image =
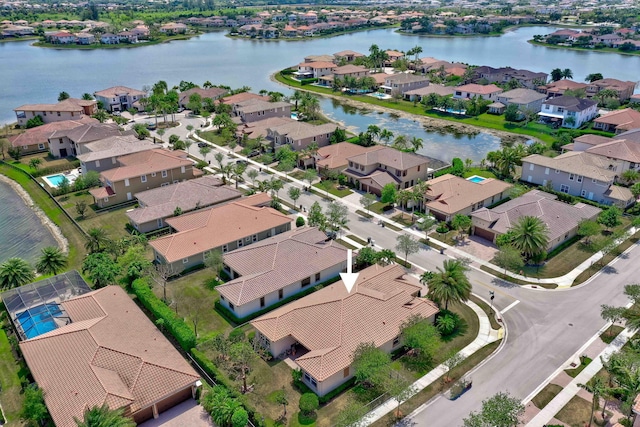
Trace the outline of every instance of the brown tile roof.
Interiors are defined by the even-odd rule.
[[[278,126],[295,122],[295,120],[288,117],[272,117],[270,118],[252,122],[243,123],[241,128],[239,126],[239,131],[248,135],[249,138],[254,139],[260,136],[264,138],[268,135],[268,129],[278,127]]]
[[[74,416],[81,419],[85,408],[106,403],[115,408],[129,405],[130,410],[134,413],[195,383],[200,378],[172,345],[119,286],[109,286],[69,300],[62,303],[72,322],[53,331],[21,342],[20,347],[36,382],[44,391],[45,401],[55,423],[58,427],[76,427]]]
[[[150,245],[165,258],[167,262],[172,262],[214,249],[248,236],[290,223],[293,219],[269,207],[257,207],[245,205],[241,200],[221,206],[197,211],[169,219],[165,222],[179,232],[150,241]]]
[[[466,92],[479,94],[486,95],[498,92],[502,92],[502,89],[497,86],[493,84],[486,85],[474,84],[472,83],[464,85],[455,87],[456,91]]]
[[[28,104],[15,108],[14,111],[32,111],[39,112],[37,111],[66,112],[83,112],[83,107],[93,105],[98,102],[94,100],[85,100],[70,98],[54,104]]]
[[[558,81],[550,83],[539,88],[545,89],[549,92],[563,92],[566,90],[573,90],[586,88],[588,84],[581,83],[565,79],[563,79]]]
[[[285,135],[295,141],[316,136],[333,133],[337,129],[338,125],[331,123],[327,123],[320,125],[313,125],[305,122],[296,121],[269,128],[270,131],[276,132],[280,135]]]
[[[361,53],[350,50],[345,50],[343,51],[342,51],[335,53],[334,54],[335,57],[351,56],[358,57],[362,57],[367,56]]]
[[[236,110],[245,114],[258,112],[263,111],[278,110],[276,109],[280,108],[284,109],[293,107],[289,102],[272,102],[261,100],[254,99],[252,100],[248,100],[237,104]]]
[[[315,227],[283,233],[258,243],[231,252],[224,255],[224,263],[231,268],[241,276],[216,288],[217,291],[235,305],[241,305],[257,299],[339,264],[344,264],[346,269],[347,249],[339,244],[332,240],[327,241],[326,235]]]
[[[393,50],[386,50],[385,53],[391,58],[399,58],[405,56],[405,54],[401,52]]]
[[[363,165],[368,165],[379,164],[389,166],[401,170],[403,170],[420,165],[429,164],[429,159],[416,154],[403,152],[389,147],[378,146],[376,150],[372,150],[362,154],[354,156],[348,158],[349,161]]]
[[[611,78],[606,78],[589,83],[590,86],[596,86],[602,89],[625,90],[631,88],[632,90],[636,87],[636,82],[628,81],[622,81],[617,79]]]
[[[574,152],[565,153],[553,158],[535,154],[523,158],[522,161],[529,163],[563,171],[563,172],[572,173],[605,182],[612,182],[617,174],[613,171],[608,169],[610,162],[603,158],[586,152]]]
[[[147,139],[141,140],[134,135],[117,135],[85,144],[83,148],[86,152],[77,156],[80,161],[86,162],[123,156],[137,152],[149,150],[157,148],[157,145]]]
[[[589,149],[585,152],[609,158],[622,160],[638,164],[640,163],[640,144],[625,140],[616,140],[611,141],[594,146]]]
[[[137,95],[141,96],[145,96],[146,92],[139,90],[127,87],[121,86],[116,86],[101,90],[94,93],[95,96],[99,96],[107,98],[111,98],[123,95],[133,96]]]
[[[626,108],[621,110],[612,111],[594,120],[594,122],[607,124],[616,126],[616,129],[625,130],[629,130],[637,128],[640,128],[640,112],[630,108]]]
[[[267,101],[269,100],[269,97],[256,94],[248,92],[243,92],[237,94],[226,97],[221,98],[220,101],[221,103],[233,105],[249,99],[261,99]]]
[[[187,157],[187,153],[180,150],[172,151],[161,149],[154,149],[135,153],[119,157],[118,162],[122,166],[101,172],[102,177],[112,182],[122,181],[122,180],[156,172],[178,168],[182,166],[192,166],[193,164]]]
[[[401,265],[391,265],[384,267],[374,265],[360,272],[354,290],[349,294],[341,280],[327,287],[275,310],[251,322],[253,326],[271,341],[277,341],[290,336],[310,351],[295,360],[298,365],[319,381],[323,380],[351,365],[353,352],[360,343],[372,342],[378,346],[390,341],[399,334],[400,327],[410,316],[417,315],[428,318],[436,314],[438,310],[433,302],[413,296],[423,289],[417,280],[407,274]]]
[[[99,123],[98,120],[84,116],[82,119],[76,120],[68,120],[57,122],[48,123],[34,128],[28,129],[24,132],[17,135],[10,136],[8,139],[13,147],[26,146],[43,143],[47,143],[50,136],[57,130],[66,130],[75,128],[90,123]]]
[[[446,174],[425,182],[430,186],[425,195],[426,199],[429,200],[426,204],[429,208],[449,215],[454,214],[475,204],[499,194],[506,192],[513,187],[511,184],[495,179],[486,179],[477,183],[450,174]]]
[[[427,85],[429,86],[410,90],[405,92],[405,95],[412,95],[425,96],[433,93],[437,94],[441,96],[446,96],[451,95],[456,91],[453,87],[434,84]]]
[[[203,177],[145,191],[134,194],[141,206],[126,213],[129,219],[137,224],[141,224],[163,218],[171,217],[178,206],[186,213],[199,207],[203,208],[242,197],[242,192],[230,187],[222,187],[222,182],[213,175],[203,176]]]
[[[324,68],[337,68],[337,65],[332,62],[324,61],[312,61],[314,62],[301,63],[300,62],[299,67],[310,68],[314,69],[315,68],[323,69]]]
[[[66,137],[76,143],[85,143],[107,138],[108,137],[121,135],[122,133],[117,124],[109,124],[93,122],[69,129],[60,129],[55,131],[51,134],[50,139]]]
[[[194,88],[181,92],[179,95],[179,102],[184,104],[188,103],[190,95],[196,94],[200,95],[202,99],[209,98],[215,100],[223,96],[227,93],[227,90],[222,88],[211,88],[207,89],[201,88]]]
[[[613,139],[610,138],[598,135],[590,134],[586,134],[578,137],[574,139],[574,143],[578,142],[590,145],[596,145],[608,142],[609,142]]]
[[[336,75],[355,73],[368,72],[368,69],[362,66],[358,66],[349,64],[350,65],[345,65],[340,67],[336,67],[333,71],[335,76]]]
[[[321,168],[325,167],[329,169],[343,168],[347,166],[348,162],[347,158],[367,152],[377,148],[373,147],[365,147],[355,144],[347,142],[341,142],[337,144],[332,144],[318,149],[317,155],[320,159],[315,162]]]

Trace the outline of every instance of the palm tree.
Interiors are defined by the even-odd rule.
[[[504,177],[508,177],[512,175],[515,171],[515,167],[520,158],[517,151],[514,149],[509,147],[505,147],[504,149],[498,152],[498,156],[496,160],[495,165],[499,171],[500,175]]]
[[[395,252],[389,249],[384,249],[379,252],[378,253],[378,262],[384,265],[389,265],[394,262],[396,256]]]
[[[105,249],[110,241],[104,229],[97,227],[88,230],[87,235],[87,240],[85,244],[85,247],[90,253],[99,252]]]
[[[297,90],[295,90],[293,94],[290,98],[291,100],[295,101],[295,110],[298,110],[298,102],[302,100],[303,96],[303,94],[301,91]]]
[[[84,413],[82,421],[74,417],[77,427],[135,427],[136,423],[132,419],[128,418],[123,415],[124,410],[123,408],[111,410],[106,403],[101,406],[95,406],[91,408],[87,408]]]
[[[603,89],[594,95],[594,97],[598,100],[600,105],[603,105],[607,99],[616,99],[619,97],[619,93],[615,90],[611,89]]]
[[[81,99],[86,100],[92,100],[94,99],[92,95],[88,93],[85,93],[83,94]]]
[[[36,264],[36,269],[38,273],[45,274],[51,274],[55,275],[67,266],[67,257],[58,247],[52,246],[42,248],[41,255]]]
[[[380,140],[385,142],[385,144],[389,144],[387,143],[392,139],[394,135],[393,132],[387,129],[382,129],[384,130],[381,130],[379,138]]]
[[[510,230],[513,235],[513,239],[512,243],[515,248],[519,250],[528,258],[530,258],[541,253],[546,250],[548,243],[548,229],[545,223],[536,217],[530,216],[522,216]]]
[[[21,286],[33,281],[35,277],[35,275],[32,268],[27,261],[20,258],[10,258],[0,265],[0,289],[7,289]]]
[[[562,79],[563,75],[563,73],[561,69],[559,68],[554,68],[550,73],[552,81],[558,81]]]
[[[563,70],[562,71],[562,78],[565,79],[569,79],[573,78],[573,74],[571,69],[567,68]]]
[[[418,151],[419,149],[423,148],[424,144],[423,143],[423,139],[418,137],[415,137],[415,136],[411,138],[410,143],[412,147],[411,150],[414,152]]]
[[[409,147],[409,142],[408,138],[404,135],[399,135],[399,136],[395,138],[393,145],[394,148],[401,150],[407,150]]]
[[[586,384],[578,384],[578,386],[586,390],[592,394],[592,399],[591,412],[588,426],[591,427],[593,420],[595,411],[598,405],[600,397],[605,397],[608,392],[608,388],[604,380],[600,376],[595,376]],[[604,404],[602,408],[602,417],[604,421],[607,402],[606,398],[604,400]]]
[[[367,129],[367,133],[369,133],[374,139],[379,138],[381,133],[381,129],[378,126],[374,125],[369,125]]]
[[[586,82],[593,83],[594,81],[601,80],[603,79],[603,75],[600,73],[591,73],[587,75],[585,79]]]
[[[471,284],[466,275],[468,268],[462,261],[456,259],[454,260],[444,260],[442,268],[437,267],[437,273],[430,279],[429,284],[428,297],[440,304],[444,303],[446,311],[448,308],[448,304],[467,301],[471,293]]]

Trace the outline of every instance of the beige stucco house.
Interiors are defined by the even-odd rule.
[[[55,104],[29,104],[23,105],[14,109],[19,126],[25,126],[28,120],[40,115],[45,124],[55,122],[70,120],[79,120],[92,115],[96,113],[97,109],[97,102],[94,100],[85,100],[72,98],[68,98]]]

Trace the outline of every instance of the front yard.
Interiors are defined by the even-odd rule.
[[[348,187],[340,185],[334,181],[322,181],[312,185],[317,189],[317,191],[321,196],[326,197],[327,192],[333,195],[341,198],[346,196],[352,193],[352,192]]]

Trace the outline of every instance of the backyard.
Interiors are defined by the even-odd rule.
[[[23,398],[19,375],[21,367],[14,357],[12,352],[11,347],[4,329],[0,329],[0,401],[5,415],[10,425],[21,425],[19,418],[22,407]]]

